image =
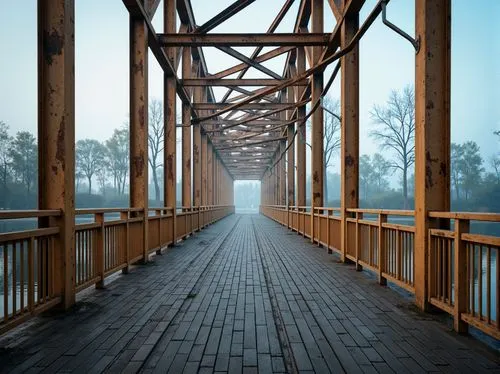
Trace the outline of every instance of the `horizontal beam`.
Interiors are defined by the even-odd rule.
[[[238,148],[246,148],[251,147],[257,145],[273,142],[276,142],[281,140],[285,140],[288,138],[284,137],[276,137],[278,138],[274,138],[260,141],[256,142],[246,143],[241,143],[230,145],[225,146],[217,147],[217,150],[231,149]]]
[[[250,122],[245,123],[243,126],[249,127],[253,126],[257,126],[278,125],[287,122],[282,120],[277,119],[275,120],[254,120]],[[237,123],[237,121],[235,120],[210,120],[202,122],[205,125],[220,125],[224,126],[233,125]]]
[[[266,102],[262,103],[249,103],[239,107],[238,110],[268,110],[285,109],[290,108],[291,105],[287,103],[273,103]],[[224,103],[194,103],[193,106],[195,110],[221,110],[227,108],[232,104]]]
[[[265,34],[205,34],[201,35],[189,33],[179,34],[157,34],[159,43],[164,47],[181,46],[188,46],[192,47],[201,46],[323,46],[327,45],[330,38],[330,34],[318,33],[299,34],[293,33]]]
[[[274,86],[282,83],[282,80],[270,79],[224,79],[202,78],[197,79],[185,79],[180,82],[185,86],[226,86],[224,87],[232,86]],[[308,84],[308,82],[304,80],[305,81],[298,82],[294,85],[300,86],[304,86]]]

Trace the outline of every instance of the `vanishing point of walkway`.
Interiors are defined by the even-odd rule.
[[[364,273],[356,272],[353,266],[338,263],[337,258],[266,218],[254,215],[232,215],[213,225],[147,264],[132,268],[128,275],[119,276],[103,290],[89,290],[84,292],[74,310],[64,314],[39,317],[0,339],[0,372],[139,372],[206,373],[211,372],[248,373],[292,372],[347,373],[500,372],[500,357],[472,339],[451,333],[445,325],[413,310],[410,303],[392,290],[379,286]]]

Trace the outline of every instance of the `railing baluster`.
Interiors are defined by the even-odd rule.
[[[497,330],[500,330],[500,277],[500,247],[497,247],[496,252],[496,283],[495,281],[496,287],[496,324]]]
[[[125,220],[126,223],[125,228],[125,242],[126,242],[124,254],[125,256],[125,260],[126,266],[122,269],[122,273],[127,274],[129,269],[130,261],[130,230],[129,225],[130,227],[129,218],[129,212],[127,211],[121,211],[120,214],[120,218],[121,220]]]
[[[491,257],[490,259],[491,254],[491,250],[490,246],[487,246],[486,251],[486,292],[486,304],[487,302],[486,310],[487,324],[491,323]]]
[[[94,217],[95,222],[100,224],[100,227],[96,231],[96,260],[97,274],[100,278],[95,287],[99,289],[104,288],[105,260],[105,239],[104,213],[96,213]]]
[[[24,275],[25,269],[24,270],[25,265],[25,258],[24,254],[25,244],[24,246],[25,240],[20,241],[20,307],[21,313],[24,313],[25,305],[24,295],[25,285],[25,273]]]
[[[35,287],[34,280],[35,282],[34,269],[34,247],[35,243],[33,237],[30,237],[28,244],[28,310],[33,314],[35,301],[34,302]]]
[[[387,283],[387,281],[383,274],[386,270],[386,256],[385,235],[385,231],[382,225],[387,222],[387,215],[383,214],[378,214],[378,242],[377,244],[379,273],[378,274],[378,280],[380,284],[385,286]]]
[[[447,287],[446,291],[449,305],[452,305],[452,267],[451,242],[450,240],[446,240],[447,254],[447,284],[446,282]]]
[[[478,248],[479,251],[478,258],[477,268],[478,274],[478,315],[480,320],[484,319],[483,318],[482,297],[482,287],[483,289],[482,280],[482,245],[479,245]]]
[[[16,252],[17,246],[17,242],[13,242],[12,249],[12,315],[15,316],[16,314],[17,302],[16,304],[17,293],[16,286],[17,280],[16,267],[17,257]]]
[[[9,316],[8,311],[8,254],[9,242],[6,242],[3,253],[4,255],[3,263],[4,267],[3,269],[4,279],[4,290],[3,288],[4,296],[4,321],[7,322]]]

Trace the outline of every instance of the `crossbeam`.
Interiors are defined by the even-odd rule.
[[[202,35],[187,33],[181,33],[177,34],[171,33],[169,34],[157,34],[159,44],[164,47],[183,46],[197,47],[200,46],[265,46],[326,46],[330,38],[330,34],[326,33],[316,33],[300,34],[290,33],[268,34],[263,33],[259,34],[206,34]]]
[[[180,81],[185,87],[192,86],[223,86],[227,87],[240,86],[274,86],[282,83],[282,80],[272,79],[224,79],[202,78],[196,79],[187,79]],[[301,81],[294,84],[294,85],[299,86],[304,86],[309,83],[306,81]]]
[[[285,103],[271,103],[266,102],[262,103],[249,103],[239,107],[239,110],[270,110],[283,109],[287,109],[292,105]],[[222,103],[194,103],[193,106],[195,110],[221,110],[227,108],[232,104]]]

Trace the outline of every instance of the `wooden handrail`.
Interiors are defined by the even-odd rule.
[[[498,222],[500,223],[500,213],[486,213],[464,212],[449,212],[431,211],[428,215],[432,218],[457,219],[463,219],[475,221]]]
[[[62,214],[61,210],[0,210],[0,219],[16,219],[29,218],[50,217],[56,217]]]

